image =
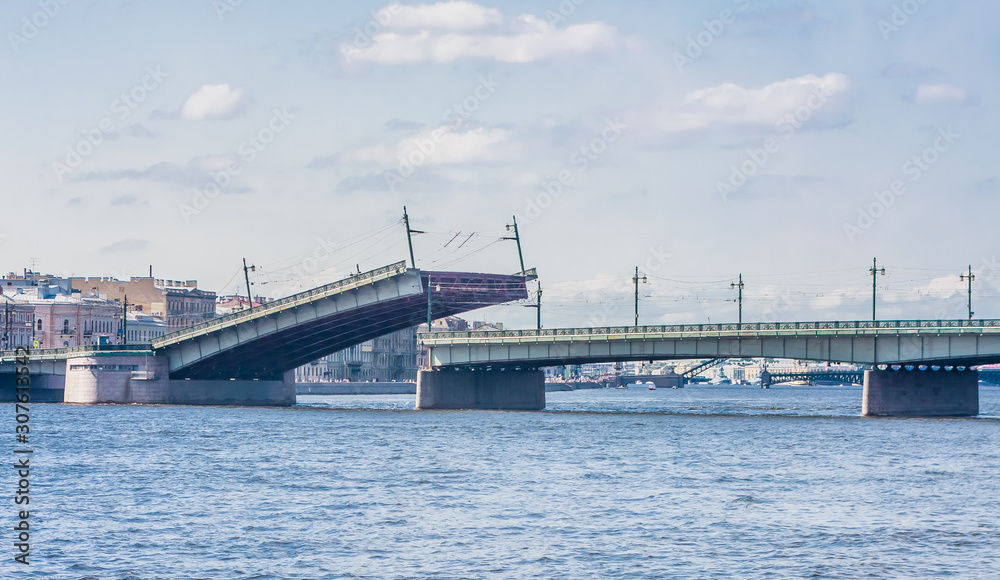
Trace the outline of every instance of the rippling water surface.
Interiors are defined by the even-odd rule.
[[[1,578],[181,578],[775,578],[1000,577],[1000,389],[981,388],[982,417],[970,419],[861,419],[861,388],[701,388],[677,390],[605,390],[549,393],[547,412],[415,412],[412,396],[301,397],[296,408],[257,408],[38,405],[33,411],[32,565],[28,574],[12,561],[12,531],[4,532]],[[15,506],[5,501],[2,526],[10,531]],[[3,406],[13,433],[13,406]],[[13,490],[13,475],[7,469],[4,488]]]

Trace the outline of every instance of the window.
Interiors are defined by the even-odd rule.
[[[42,330],[43,323],[42,319],[38,319],[37,322],[37,330],[40,331]]]
[[[69,334],[70,329],[69,326],[69,321],[68,319],[64,319],[63,324],[63,334]]]
[[[138,365],[123,365],[94,364],[90,365],[70,365],[70,370],[96,370],[119,371],[131,371],[133,372],[138,370]]]

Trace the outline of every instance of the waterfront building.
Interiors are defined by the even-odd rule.
[[[179,281],[146,277],[139,278],[133,277],[126,281],[120,280],[110,277],[74,277],[69,279],[73,288],[85,295],[93,295],[116,301],[128,300],[128,310],[163,318],[170,331],[194,325],[216,317],[216,293],[198,289],[196,280]]]
[[[427,324],[416,326],[377,338],[327,356],[296,369],[296,382],[329,382],[342,381],[363,382],[367,381],[386,382],[415,382],[418,369],[428,365],[428,350],[418,346],[416,334],[426,332]],[[470,323],[456,315],[432,321],[432,329],[436,332],[470,330]],[[502,324],[477,323],[484,329],[502,329]]]
[[[248,300],[245,296],[235,295],[230,295],[226,296],[219,296],[216,301],[215,310],[217,316],[224,316],[236,312],[248,309],[250,305]],[[258,307],[269,301],[260,297],[256,297],[252,304],[253,307]]]
[[[343,381],[364,382],[368,381],[385,382],[415,382],[417,374],[417,328],[409,328],[380,337],[332,354],[298,368],[295,372],[295,381],[300,382],[328,382]]]
[[[166,334],[169,330],[167,323],[163,318],[136,311],[131,311],[127,313],[127,322],[125,330],[127,344],[141,344],[150,342],[153,339]]]
[[[0,350],[12,350],[18,347],[30,347],[34,317],[34,307],[29,303],[15,301],[12,297],[6,295],[0,287]]]
[[[34,323],[30,330],[32,343],[35,348],[59,348],[100,344],[113,344],[117,342],[121,317],[120,305],[111,301],[95,297],[86,297],[77,292],[66,294],[51,291],[56,287],[39,286],[34,288],[18,288],[18,292],[9,296],[15,302],[30,306]]]

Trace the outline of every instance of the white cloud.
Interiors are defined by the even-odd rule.
[[[180,112],[180,118],[189,120],[224,119],[235,117],[242,113],[246,100],[246,91],[239,88],[233,88],[227,83],[215,85],[204,85],[196,92],[187,98]]]
[[[386,28],[409,29],[418,29],[422,28],[433,29],[462,30],[480,28],[489,25],[502,24],[503,16],[498,9],[486,8],[470,2],[462,1],[454,2],[441,2],[430,5],[402,6],[394,5],[387,8],[388,13],[392,15]]]
[[[828,107],[829,101],[845,94],[850,85],[848,76],[838,73],[829,73],[821,77],[811,74],[770,84],[761,88],[748,88],[729,83],[689,93],[680,104],[669,108],[662,114],[661,123],[664,129],[675,131],[702,129],[720,125],[748,125],[771,126],[802,106],[810,109],[810,116],[818,114]]]
[[[921,300],[926,296],[942,298],[949,298],[961,295],[965,287],[957,274],[953,276],[947,276],[934,278],[923,287],[919,287],[913,290],[910,294],[916,295],[912,298],[915,302]]]
[[[922,84],[917,87],[914,97],[915,102],[922,105],[937,104],[962,104],[968,102],[968,95],[965,89],[949,84]]]
[[[415,155],[422,159],[417,165],[447,165],[483,161],[495,161],[504,157],[509,146],[510,134],[507,130],[479,128],[462,131],[453,131],[445,126],[403,139],[395,145],[377,145],[363,148],[340,155],[338,161],[343,164],[372,164],[388,166],[395,166],[403,160]]]
[[[528,63],[557,57],[610,49],[620,43],[620,37],[616,28],[601,22],[581,23],[558,29],[543,18],[528,14],[511,17],[469,2],[459,1],[409,7],[395,7],[398,12],[363,46],[358,44],[341,46],[342,53],[348,60],[385,64],[399,64],[421,62],[450,62],[462,59],[477,59],[516,63]]]

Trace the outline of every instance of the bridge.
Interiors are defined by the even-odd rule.
[[[64,402],[83,403],[287,404],[295,404],[293,369],[316,359],[385,334],[416,326],[429,318],[441,318],[484,307],[527,298],[525,282],[532,277],[531,271],[517,275],[423,271],[406,267],[403,261],[181,330],[139,345],[112,345],[31,351],[29,366],[37,388],[64,389]],[[17,352],[0,352],[0,388],[13,390]]]
[[[761,373],[761,386],[765,388],[773,384],[800,381],[812,383],[820,381],[826,381],[847,384],[861,384],[864,378],[864,370],[832,370],[788,371],[774,371],[768,370]]]
[[[866,364],[872,368],[864,374],[863,415],[973,415],[978,413],[978,373],[973,366],[1000,362],[1000,320],[934,320],[715,324],[426,333],[419,338],[429,349],[430,368],[419,371],[417,408],[542,409],[546,401],[542,367],[605,362],[690,359],[777,358]],[[147,344],[81,347],[31,352],[29,367],[36,387],[63,390],[65,403],[295,404],[293,369],[325,355],[427,320],[526,298],[526,281],[535,277],[531,271],[511,275],[421,271],[400,262],[160,337]],[[17,352],[0,352],[0,388],[13,391]]]
[[[718,324],[430,333],[421,335],[420,341],[430,349],[430,368],[418,376],[418,405],[432,407],[475,404],[482,394],[512,387],[512,382],[523,384],[520,404],[544,404],[544,387],[539,399],[536,386],[539,367],[625,361],[693,359],[758,358],[762,357],[865,364],[874,367],[865,373],[864,415],[902,415],[909,414],[978,415],[978,380],[974,365],[1000,362],[1000,320],[975,320],[833,321],[809,322]],[[457,392],[451,384],[466,384],[453,402],[449,398]]]

